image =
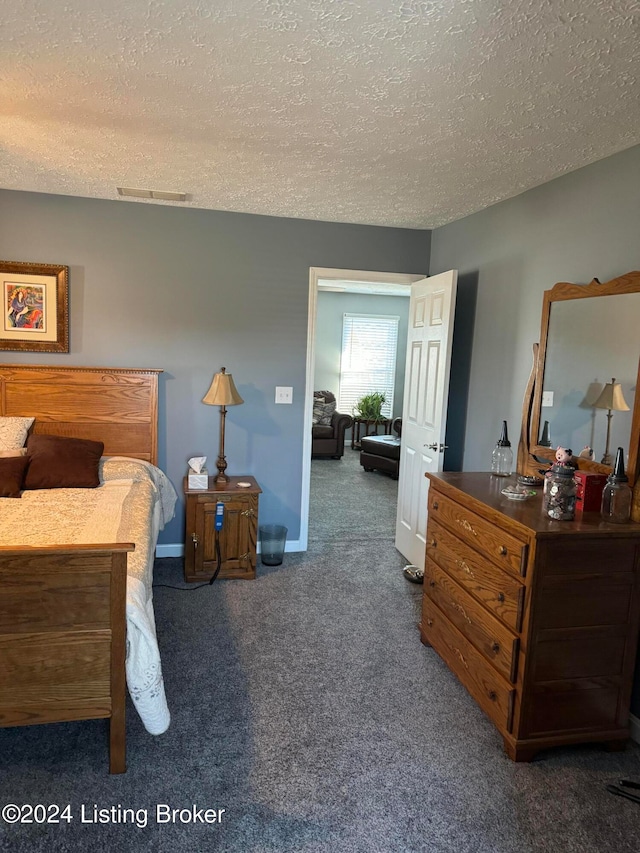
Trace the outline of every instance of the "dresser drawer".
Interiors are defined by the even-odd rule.
[[[493,669],[465,638],[446,618],[439,609],[428,597],[423,596],[422,633],[423,639],[430,644],[464,685],[475,700],[502,732],[511,730],[515,689]]]
[[[444,496],[432,487],[429,491],[429,519],[437,520],[465,542],[487,557],[496,565],[519,576],[525,576],[528,551],[527,544],[510,535],[498,527],[457,503]]]
[[[496,567],[474,550],[430,518],[428,526],[426,555],[432,559],[496,616],[514,631],[521,631],[525,587],[510,574]]]
[[[501,623],[469,595],[432,561],[428,559],[425,566],[424,585],[424,598],[432,600],[449,620],[498,671],[508,680],[515,682],[519,640]]]
[[[544,561],[546,574],[575,575],[595,574],[600,576],[623,572],[632,572],[640,554],[640,544],[635,540],[621,540],[583,537],[579,540],[574,539],[552,540],[540,544],[540,559]]]

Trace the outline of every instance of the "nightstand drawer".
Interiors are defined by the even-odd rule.
[[[502,675],[511,682],[515,683],[519,640],[508,629],[477,602],[431,560],[427,560],[424,578],[424,600],[432,600],[447,618]]]
[[[512,536],[476,514],[431,488],[429,492],[429,519],[436,520],[445,526],[458,537],[492,561],[496,565],[521,577],[525,577],[528,551],[528,545]]]
[[[426,551],[427,557],[432,559],[496,616],[514,631],[521,631],[525,589],[524,585],[513,578],[513,575],[498,568],[443,527],[430,518],[428,524],[427,544]]]
[[[502,731],[510,731],[512,723],[515,689],[493,669],[465,638],[446,618],[433,602],[425,596],[423,601],[422,638],[431,645],[460,680],[480,706]]]

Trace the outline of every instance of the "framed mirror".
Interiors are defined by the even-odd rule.
[[[627,474],[632,485],[636,482],[634,503],[639,503],[638,472],[638,455],[640,440],[640,395],[638,388],[640,373],[640,271],[634,271],[606,283],[594,279],[589,285],[559,283],[544,293],[540,341],[534,372],[530,404],[525,400],[524,418],[529,417],[529,425],[523,424],[522,436],[527,436],[526,470],[518,473],[535,474],[551,460],[558,445],[570,448],[576,457],[580,468],[606,473],[611,471],[617,447],[623,447]],[[586,448],[593,450],[589,458]]]

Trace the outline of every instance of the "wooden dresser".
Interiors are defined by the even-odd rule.
[[[638,638],[640,549],[640,524],[605,524],[597,513],[586,514],[574,522],[551,521],[542,511],[541,494],[523,503],[507,500],[500,491],[516,479],[498,478],[486,473],[430,473],[426,557],[421,632],[422,641],[434,648],[495,724],[503,738],[506,752],[514,761],[528,761],[541,749],[570,743],[605,742],[611,748],[622,748],[629,735],[629,703]]]

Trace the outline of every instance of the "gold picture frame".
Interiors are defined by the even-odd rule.
[[[0,261],[0,291],[2,302],[2,317],[0,321],[0,350],[6,351],[41,352],[69,352],[68,317],[68,299],[69,271],[67,266],[24,262]]]

